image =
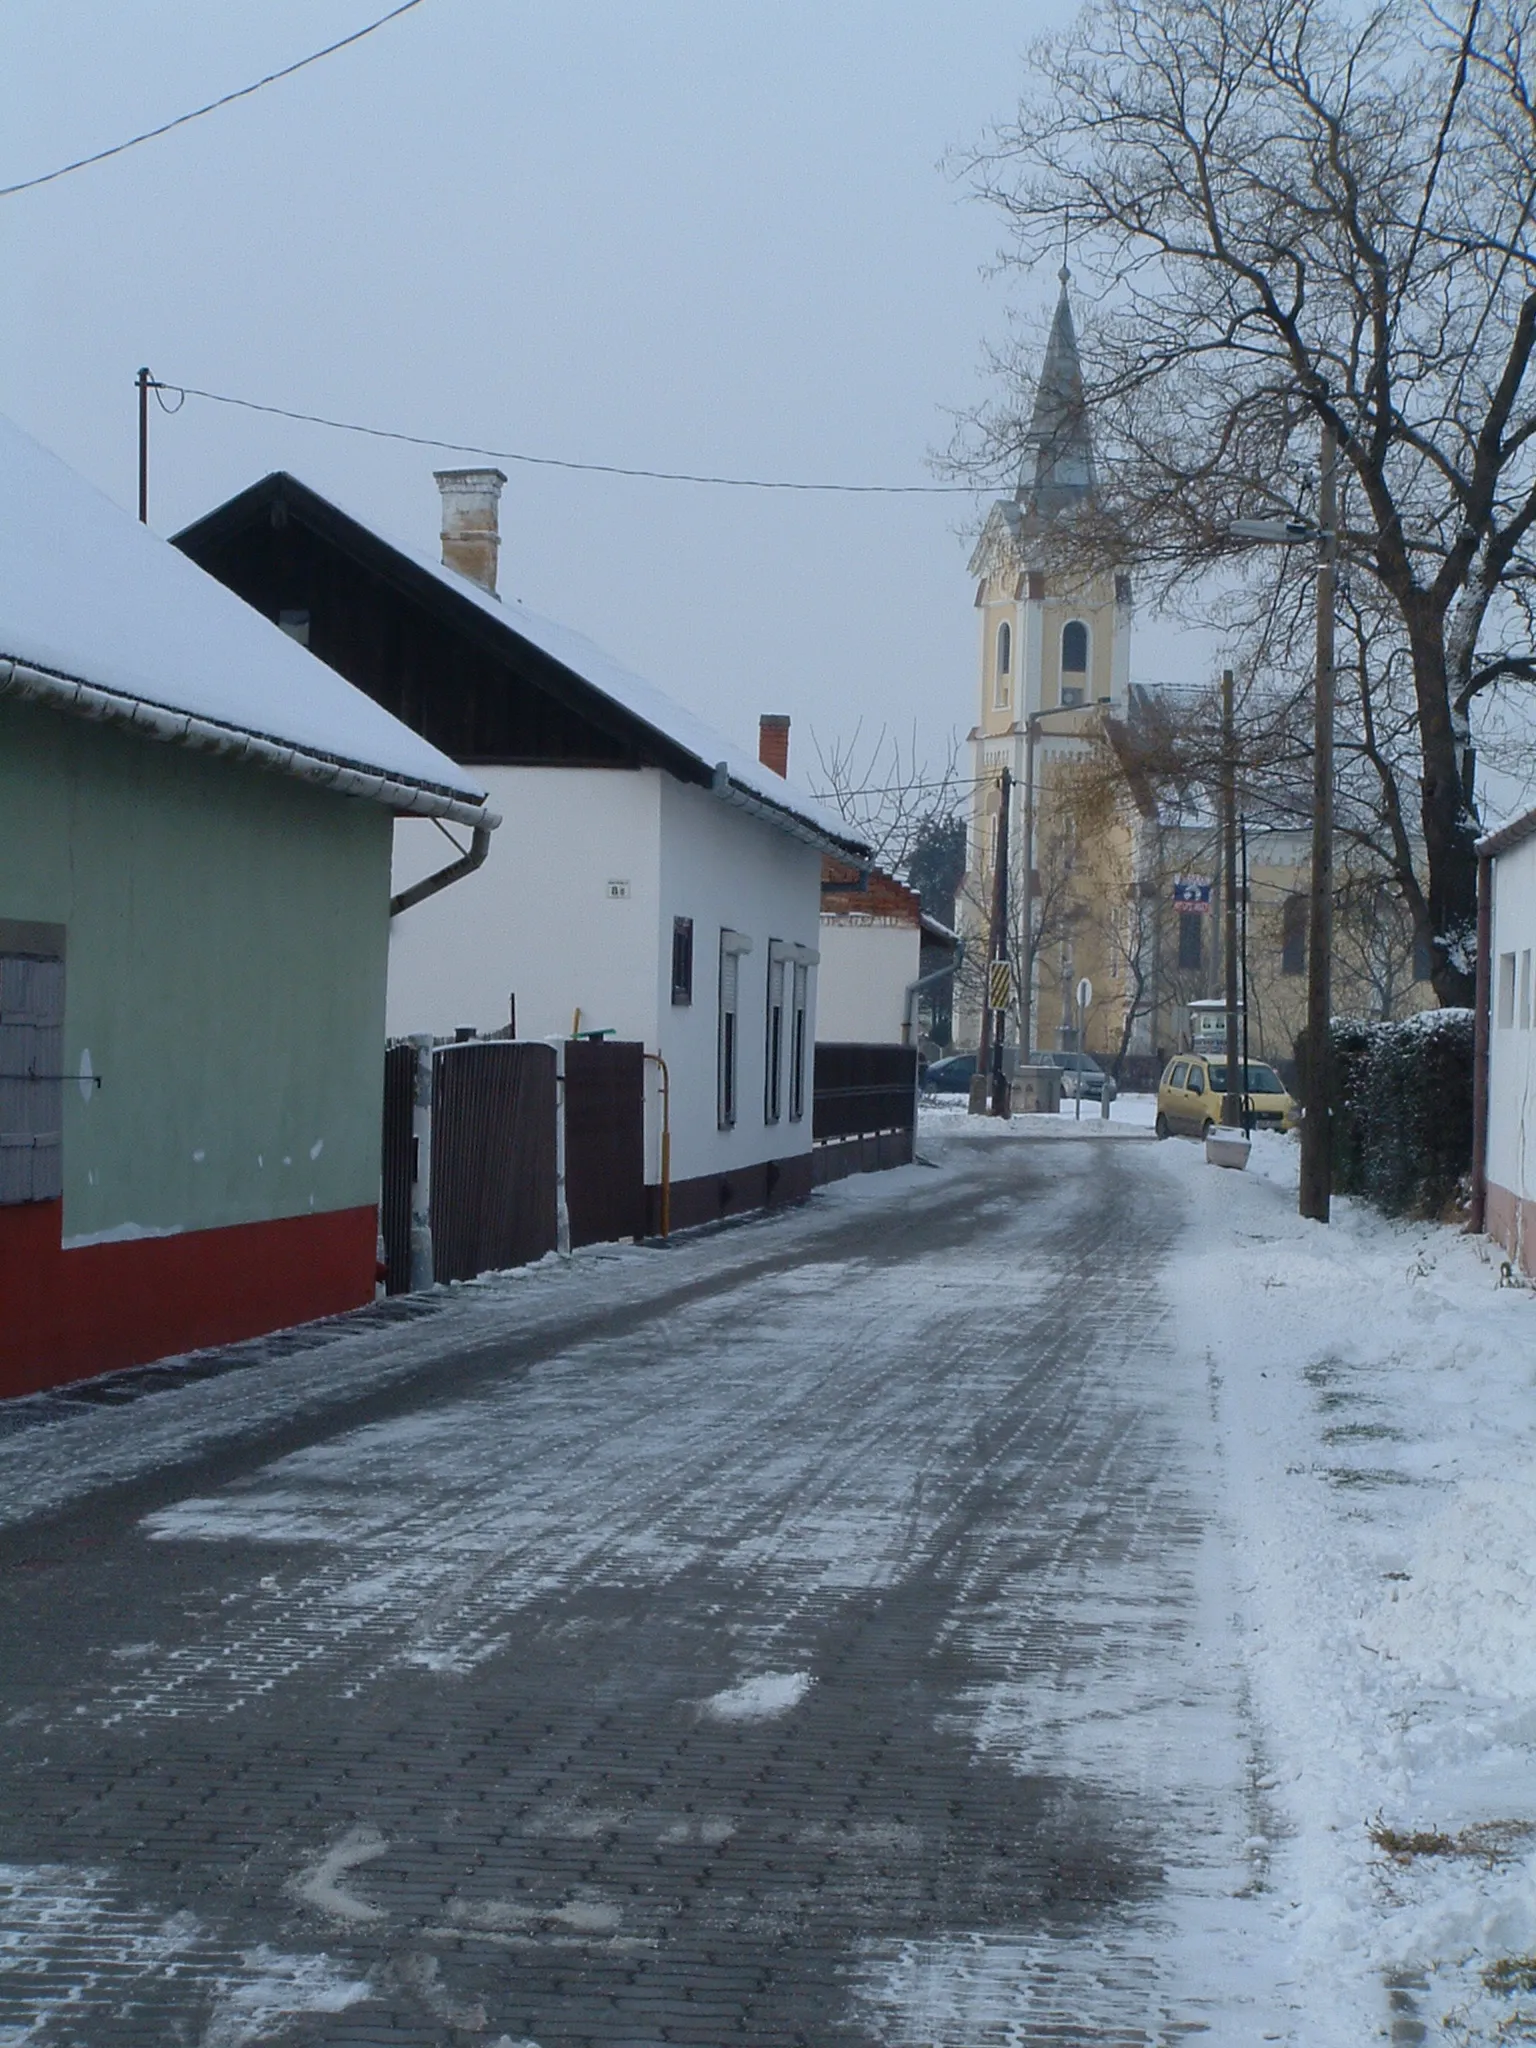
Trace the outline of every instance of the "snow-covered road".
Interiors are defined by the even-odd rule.
[[[1462,1824],[1519,1821],[1509,1772],[1536,1734],[1510,1706],[1461,1733],[1455,1798],[1402,1714],[1428,1684],[1410,1659],[1446,1634],[1444,1579],[1405,1577],[1454,1488],[1419,1451],[1418,1409],[1385,1382],[1452,1282],[1398,1269],[1447,1257],[1476,1305],[1524,1336],[1536,1305],[1491,1291],[1467,1247],[1346,1218],[1328,1239],[1294,1219],[1278,1140],[1247,1177],[1206,1170],[1193,1145],[1029,1143],[935,1116],[922,1143],[937,1165],[841,1185],[802,1210],[665,1252],[614,1251],[456,1292],[423,1318],[369,1325],[119,1408],[56,1406],[1,1441],[0,2044],[453,2042],[809,2044],[809,2048],[1280,2041],[1320,2048],[1502,2025],[1515,2011],[1454,1947],[1466,1916],[1516,1954],[1523,1836],[1482,1857],[1393,1862],[1367,1839],[1373,1816]],[[1435,1692],[1438,1760],[1459,1712]]]

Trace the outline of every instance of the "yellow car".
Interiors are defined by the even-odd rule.
[[[1155,1128],[1160,1139],[1176,1132],[1201,1137],[1221,1123],[1227,1072],[1225,1060],[1199,1055],[1183,1055],[1170,1062],[1158,1086]],[[1249,1061],[1245,1069],[1251,1125],[1258,1128],[1289,1128],[1295,1119],[1295,1104],[1275,1072],[1267,1065]]]

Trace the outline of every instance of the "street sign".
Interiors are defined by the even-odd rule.
[[[1012,1000],[1012,965],[1006,960],[994,960],[989,964],[988,1005],[994,1011],[1003,1011],[1010,1007]]]
[[[1085,976],[1077,984],[1076,996],[1077,1006],[1080,1014],[1085,1012],[1093,1004],[1093,988],[1090,980]]]

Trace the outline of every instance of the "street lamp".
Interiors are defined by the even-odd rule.
[[[1239,537],[1285,545],[1317,544],[1317,569],[1312,838],[1308,946],[1307,1068],[1304,1078],[1299,1207],[1302,1216],[1325,1223],[1330,1218],[1332,1172],[1329,1079],[1330,1058],[1335,687],[1334,625],[1337,552],[1337,440],[1331,424],[1322,427],[1318,519],[1315,523],[1293,516],[1284,520],[1245,520],[1232,522],[1228,530]]]

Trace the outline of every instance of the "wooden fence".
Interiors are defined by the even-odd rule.
[[[816,1185],[853,1173],[878,1170],[910,1163],[914,1148],[917,1065],[917,1049],[899,1044],[830,1043],[816,1044],[813,1113],[813,1175]]]
[[[638,1044],[572,1040],[561,1049],[565,1074],[560,1084],[556,1048],[544,1043],[478,1039],[431,1044],[408,1040],[389,1046],[385,1054],[381,1202],[387,1290],[395,1294],[425,1283],[422,1240],[413,1279],[413,1231],[430,1230],[431,1279],[442,1283],[529,1263],[559,1246],[563,1192],[570,1246],[641,1234],[645,1228],[643,1050]],[[565,1180],[559,1175],[562,1134]]]

